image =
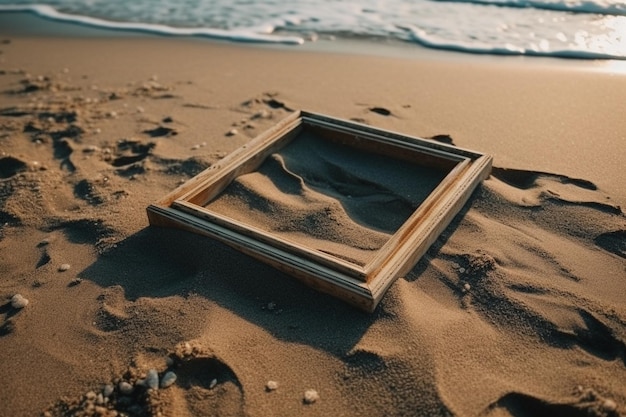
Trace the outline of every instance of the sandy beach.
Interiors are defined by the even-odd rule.
[[[626,121],[622,109],[626,92],[626,74],[604,67],[512,58],[499,60],[452,54],[453,59],[414,59],[218,43],[205,40],[141,36],[89,37],[37,36],[0,31],[0,371],[5,378],[0,393],[0,416],[619,416],[626,414],[626,169]],[[494,156],[493,172],[413,270],[392,287],[373,314],[362,313],[222,244],[182,231],[147,226],[146,207],[296,110],[304,109],[415,136],[448,142]],[[266,192],[281,210],[313,215],[327,202],[316,199],[297,200],[267,186],[271,166],[254,178],[241,178],[247,198],[216,207],[246,217],[245,205]],[[381,210],[351,218],[347,245],[359,250],[355,257],[384,241],[406,214]],[[312,152],[302,148],[290,156],[295,162]],[[155,376],[152,370],[166,387],[148,390]]]

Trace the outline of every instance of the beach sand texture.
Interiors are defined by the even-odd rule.
[[[521,62],[519,66],[477,60],[440,62],[286,51],[165,39],[49,39],[12,36],[0,44],[0,372],[5,380],[0,391],[1,415],[59,415],[268,416],[559,416],[617,416],[626,413],[626,230],[624,178],[626,120],[618,110],[626,94],[624,75]],[[373,314],[361,313],[225,246],[184,231],[148,227],[146,207],[300,107],[411,135],[433,138],[494,155],[494,171],[413,270],[393,285]],[[328,205],[346,228],[300,222],[294,230],[277,216],[268,227],[322,245],[328,240],[366,252],[376,249],[420,201],[377,200],[377,212],[361,212],[347,200],[359,198],[360,185],[389,181],[393,173],[372,179],[371,156],[343,155],[326,168],[328,152],[305,141],[275,157],[257,174],[240,178],[230,193],[210,206],[267,226],[267,216],[248,211],[247,205],[268,203],[287,216],[318,219]],[[403,195],[411,185],[396,180],[383,184]],[[172,385],[148,392],[155,373]],[[324,172],[323,186],[306,177],[312,172]]]

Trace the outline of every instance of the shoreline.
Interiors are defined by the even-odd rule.
[[[180,36],[152,33],[136,30],[110,29],[70,22],[64,22],[37,15],[31,12],[0,11],[0,36],[47,37],[57,37],[78,38],[82,37],[105,38],[140,38],[173,39],[192,42],[201,42],[274,50],[288,50],[319,53],[331,53],[381,57],[399,58],[415,60],[461,62],[472,61],[488,64],[543,66],[588,71],[594,71],[626,74],[626,61],[603,59],[591,59],[533,56],[506,55],[464,52],[431,48],[415,43],[379,38],[381,39],[340,36],[329,39],[328,35],[322,35],[315,41],[306,41],[300,45],[289,45],[267,42],[249,42],[197,36]]]

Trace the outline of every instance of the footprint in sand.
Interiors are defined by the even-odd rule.
[[[70,398],[63,398],[45,411],[43,415],[58,416],[76,415],[95,416],[115,415],[134,416],[172,416],[183,417],[206,416],[245,416],[242,387],[232,370],[214,355],[188,343],[182,343],[168,359],[167,369],[140,369],[134,366],[130,367],[123,375],[104,384],[100,390],[90,391],[80,397]],[[169,379],[169,383],[163,382]]]
[[[23,161],[19,159],[9,156],[0,159],[0,179],[7,179],[13,177],[19,173],[27,170],[27,164]]]
[[[494,177],[519,190],[523,190],[522,201],[526,206],[540,205],[542,201],[549,201],[565,205],[576,205],[589,207],[613,214],[622,214],[621,208],[606,201],[606,197],[602,198],[596,185],[590,181],[582,179],[572,178],[567,176],[536,171],[529,171],[513,169],[494,167],[491,172]]]
[[[173,415],[188,416],[205,415],[218,416],[222,415],[235,416],[245,416],[244,407],[243,390],[240,382],[230,367],[213,354],[188,343],[180,344],[175,354],[171,357],[174,363],[173,367],[178,377],[170,395],[171,401],[170,405]]]
[[[530,416],[539,417],[557,416],[580,417],[615,417],[619,416],[615,404],[612,400],[603,398],[591,390],[580,390],[579,397],[569,402],[559,402],[538,398],[527,394],[516,392],[512,392],[502,396],[496,401],[489,405],[480,415],[485,417],[503,415],[503,412],[514,417]]]
[[[156,144],[154,143],[143,143],[139,141],[125,140],[117,142],[115,157],[108,161],[113,167],[123,167],[141,161],[150,155]]]

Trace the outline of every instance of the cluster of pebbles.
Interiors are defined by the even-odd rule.
[[[43,412],[43,417],[65,416],[69,415],[79,417],[143,417],[163,415],[160,390],[167,389],[177,381],[177,375],[173,370],[168,369],[160,373],[155,369],[150,369],[144,374],[136,369],[129,369],[122,377],[104,385],[101,389],[88,392],[77,399],[72,400],[64,398],[57,402],[54,406]]]
[[[218,368],[225,367],[214,355],[186,341],[178,345],[174,351],[166,358],[166,369],[159,371],[157,369],[141,370],[134,367],[129,368],[122,376],[102,385],[99,389],[90,391],[75,399],[63,398],[42,413],[42,417],[59,417],[63,416],[84,417],[160,417],[167,414],[166,409],[168,402],[168,388],[177,385],[188,389],[189,378],[198,382],[197,376],[190,376],[190,372],[199,372],[203,374],[201,379],[207,377],[204,387],[210,391],[216,389],[218,385],[232,379],[235,375],[229,375],[229,371]],[[311,405],[320,399],[319,393],[313,389],[308,389],[303,393],[302,404]],[[265,388],[267,394],[279,390],[278,382],[271,380],[266,383]],[[208,367],[206,361],[215,361],[214,365]]]

